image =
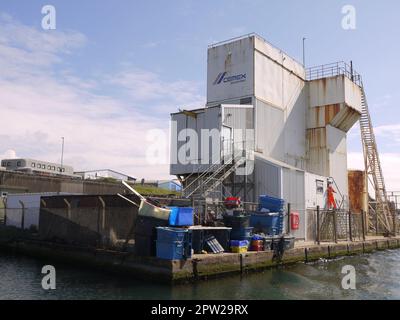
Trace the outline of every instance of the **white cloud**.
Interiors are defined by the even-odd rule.
[[[17,157],[16,151],[11,149],[7,150],[4,153],[0,154],[0,159],[16,159]]]
[[[400,172],[399,168],[400,164],[400,153],[380,153],[379,157],[381,163],[387,191],[396,191],[400,190]],[[353,169],[364,170],[364,158],[362,152],[349,152],[348,155],[348,168]]]
[[[374,128],[374,131],[376,135],[381,136],[386,139],[388,139],[389,140],[385,140],[393,145],[393,142],[400,144],[400,123],[397,124],[385,125],[378,126]]]
[[[61,144],[61,136],[65,137],[64,163],[73,165],[76,170],[107,168],[118,170],[140,178],[160,179],[169,177],[168,165],[149,165],[146,156],[146,132],[155,128],[168,129],[169,112],[178,109],[176,103],[195,103],[202,100],[193,82],[184,80],[168,82],[162,80],[159,75],[143,70],[132,69],[104,77],[108,79],[115,79],[121,76],[120,81],[114,81],[115,88],[127,92],[127,98],[123,99],[118,95],[100,95],[102,87],[111,83],[104,83],[104,79],[83,79],[71,70],[63,71],[65,55],[74,55],[74,51],[86,44],[86,37],[78,32],[44,31],[15,22],[11,17],[2,15],[0,19],[0,107],[0,156],[4,157],[10,155],[9,150],[15,150],[20,157],[29,157],[58,162],[60,158]],[[155,109],[161,105],[165,108],[156,113]]]
[[[7,78],[36,76],[42,74],[44,70],[62,61],[60,54],[69,54],[75,49],[80,47],[86,43],[86,38],[83,34],[72,31],[65,32],[56,30],[48,31],[41,30],[24,25],[14,20],[9,16],[3,14],[0,17],[0,67],[2,79]]]
[[[371,105],[372,108],[377,109],[385,108],[390,106],[393,100],[393,96],[390,94],[385,94],[377,100]]]
[[[149,71],[136,68],[127,68],[117,74],[107,78],[106,82],[124,89],[125,93],[129,96],[131,101],[136,102],[147,109],[151,108],[156,110],[160,110],[164,113],[168,113],[176,110],[178,105],[185,105],[185,107],[199,107],[204,106],[205,101],[205,97],[199,93],[200,89],[200,84],[194,81],[187,81],[183,80],[169,81],[162,80],[158,74]],[[151,102],[148,106],[143,102]]]

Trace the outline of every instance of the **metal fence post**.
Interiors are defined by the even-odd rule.
[[[334,242],[337,243],[337,218],[336,211],[333,211],[333,222],[334,226],[333,224],[334,230]]]
[[[65,199],[63,199],[65,204],[66,204],[67,208],[67,216],[70,221],[71,219],[71,206],[67,199],[63,198]]]
[[[105,202],[101,196],[98,196],[98,198],[101,204],[101,230],[104,231],[105,231],[105,226],[106,216],[105,211],[106,205],[105,207]],[[100,225],[98,220],[98,232],[100,232]]]
[[[352,221],[351,212],[350,209],[348,213],[349,219],[349,235],[350,241],[353,241],[352,232]]]
[[[22,213],[21,220],[21,229],[24,230],[25,220],[24,222],[25,218],[25,207],[24,203],[20,200],[19,202],[21,206]]]
[[[361,210],[361,216],[362,232],[362,236],[364,242],[365,240],[365,221],[364,210]]]
[[[291,205],[292,204],[288,203],[287,208],[287,220],[288,218],[287,225],[287,234],[290,234],[291,229],[290,222],[290,217]]]
[[[376,235],[378,235],[378,213],[379,212],[375,211],[375,218],[376,222],[375,220]]]
[[[396,236],[396,216],[395,209],[393,213],[392,212],[393,222],[393,236]]]
[[[317,239],[318,246],[320,243],[320,206],[317,206],[317,216],[316,229],[317,235],[316,233]]]
[[[3,203],[4,216],[4,220],[3,223],[5,227],[7,224],[7,204],[5,199],[0,198]]]

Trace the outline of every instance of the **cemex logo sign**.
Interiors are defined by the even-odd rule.
[[[240,82],[246,81],[246,73],[242,74],[233,75],[231,76],[226,72],[220,72],[213,83],[213,85],[217,85],[223,82],[224,83],[228,83],[232,84]]]

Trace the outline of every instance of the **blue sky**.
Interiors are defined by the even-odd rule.
[[[2,99],[9,104],[1,108],[9,118],[24,114],[19,125],[4,125],[0,132],[0,155],[6,156],[15,151],[16,155],[58,160],[60,136],[66,136],[66,160],[80,170],[96,167],[109,167],[141,177],[162,178],[168,176],[167,165],[153,168],[145,164],[143,153],[144,132],[150,127],[163,128],[171,113],[181,106],[203,106],[206,93],[206,68],[207,46],[211,43],[252,32],[256,32],[298,60],[302,59],[301,38],[306,36],[306,60],[308,66],[344,60],[353,60],[355,68],[363,76],[389,189],[400,189],[400,177],[397,171],[400,153],[400,111],[396,103],[399,97],[397,79],[400,63],[399,20],[400,2],[394,1],[264,1],[260,0],[202,1],[175,0],[165,1],[74,1],[3,0],[0,4],[0,77]],[[360,138],[356,126],[349,136],[349,166],[356,167],[362,163]],[[55,5],[57,16],[57,30],[45,31],[41,29],[41,7],[47,4]],[[344,30],[341,25],[343,15],[340,11],[344,5],[353,5],[356,9],[356,30]],[[99,129],[110,138],[100,142],[95,139]],[[40,122],[36,128],[24,121]],[[57,114],[49,109],[57,105]],[[41,120],[33,112],[41,112]]]

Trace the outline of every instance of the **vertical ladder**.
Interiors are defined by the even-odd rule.
[[[376,205],[375,210],[377,219],[387,232],[391,232],[391,219],[389,218],[391,214],[387,194],[378,151],[377,146],[367,102],[364,88],[361,84],[362,98],[362,112],[360,120],[360,126],[364,157],[366,174],[374,189]]]

